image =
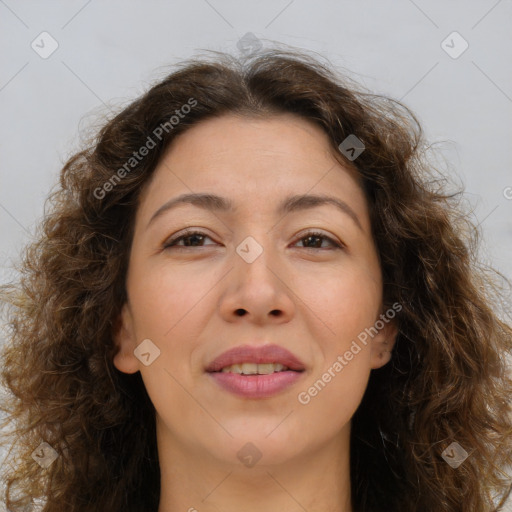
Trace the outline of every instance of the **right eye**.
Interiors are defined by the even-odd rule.
[[[172,247],[195,247],[202,246],[201,242],[206,238],[212,239],[205,233],[200,231],[194,230],[189,230],[185,232],[173,237],[165,242],[163,246],[164,249],[168,249]],[[183,241],[183,244],[178,243]]]

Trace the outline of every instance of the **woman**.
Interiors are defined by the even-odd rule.
[[[226,55],[187,62],[108,122],[87,148],[67,161],[37,242],[27,249],[21,286],[4,290],[12,330],[3,355],[3,380],[10,393],[4,402],[13,434],[6,473],[8,508],[22,511],[32,497],[43,500],[45,511],[269,511],[492,511],[511,486],[505,470],[512,464],[511,383],[504,356],[512,350],[511,328],[495,310],[499,296],[498,286],[473,259],[474,229],[451,194],[441,191],[423,154],[422,132],[413,114],[400,103],[363,92],[313,57],[289,51],[274,50],[239,61]]]

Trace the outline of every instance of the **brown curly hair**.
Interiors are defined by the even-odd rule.
[[[353,508],[358,512],[489,512],[501,506],[511,488],[506,471],[512,464],[511,381],[505,357],[512,352],[511,319],[499,313],[504,276],[477,262],[478,232],[460,200],[461,192],[447,192],[439,175],[425,156],[428,150],[417,118],[402,103],[368,92],[318,58],[304,52],[274,49],[240,59],[214,51],[214,57],[191,58],[108,121],[84,149],[70,158],[61,170],[60,187],[48,197],[49,206],[34,242],[25,249],[19,282],[2,287],[8,339],[2,352],[3,411],[7,414],[2,433],[11,446],[3,467],[6,505],[13,512],[21,512],[30,501],[40,499],[45,512],[109,511],[157,511],[160,492],[160,479],[155,430],[155,412],[139,373],[123,374],[112,365],[117,348],[112,340],[126,296],[125,279],[138,200],[164,151],[177,135],[204,120],[227,113],[263,117],[290,112],[318,124],[328,136],[340,162],[357,170],[362,178],[382,270],[385,305],[402,304],[398,319],[399,331],[390,363],[371,373],[366,393],[352,420],[350,464]],[[196,106],[157,139],[154,149],[113,183],[114,176],[153,133],[193,97]],[[364,142],[365,151],[351,163],[337,148],[351,133]],[[454,470],[441,455],[454,440],[470,454],[461,466]],[[31,456],[44,440],[57,452],[57,460],[44,468]]]

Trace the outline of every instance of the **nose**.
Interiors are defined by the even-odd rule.
[[[262,247],[264,251],[253,261],[244,258],[235,251],[233,255],[233,269],[228,274],[225,281],[226,285],[219,304],[220,314],[227,322],[236,322],[245,321],[261,325],[271,322],[276,324],[289,322],[293,317],[296,307],[293,292],[290,287],[290,276],[274,251],[267,247]]]

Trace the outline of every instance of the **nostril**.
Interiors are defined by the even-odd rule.
[[[246,310],[242,309],[237,309],[235,312],[236,315],[240,316],[244,316],[247,312]],[[282,312],[281,310],[273,310],[269,313],[272,314],[274,316],[279,316],[283,313]]]

